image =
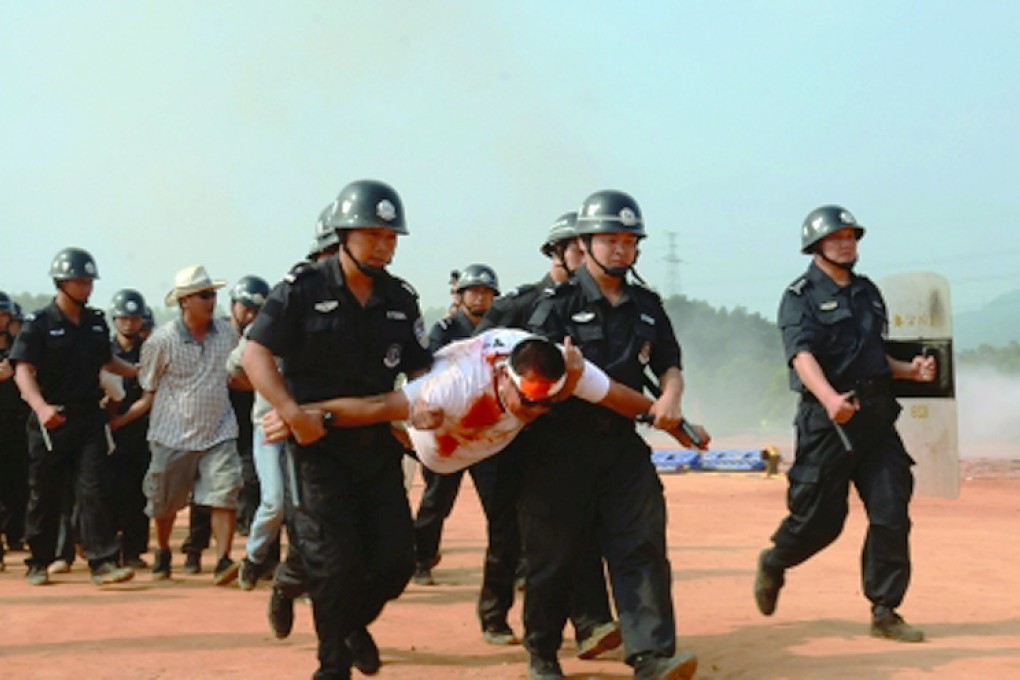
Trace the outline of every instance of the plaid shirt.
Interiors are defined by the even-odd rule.
[[[219,443],[238,437],[238,424],[229,400],[227,381],[226,359],[238,341],[238,335],[228,320],[213,319],[209,334],[201,343],[193,338],[181,319],[177,319],[160,327],[142,346],[139,382],[144,390],[155,392],[147,440],[178,450],[204,451]]]

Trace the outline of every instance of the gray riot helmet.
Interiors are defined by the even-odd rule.
[[[110,313],[111,318],[116,318],[134,316],[142,317],[146,306],[144,298],[137,290],[131,289],[123,289],[114,294],[111,304]]]
[[[237,281],[231,290],[230,297],[232,302],[239,302],[250,308],[259,310],[265,302],[269,294],[270,290],[269,284],[265,280],[260,277],[252,275],[246,275]]]
[[[590,195],[581,205],[576,218],[576,231],[578,236],[606,233],[630,233],[641,239],[646,236],[641,211],[636,201],[626,192],[611,190],[603,190]]]
[[[336,199],[329,207],[325,225],[334,230],[346,230],[364,228],[382,228],[389,229],[401,235],[408,234],[405,222],[404,211],[400,197],[392,187],[382,182],[373,180],[359,180],[346,185],[339,193]]]
[[[818,208],[809,213],[802,224],[801,233],[802,238],[801,253],[809,254],[814,252],[819,242],[827,236],[845,228],[852,228],[858,241],[865,235],[865,228],[857,223],[853,215],[843,207],[836,205],[827,205]]]
[[[484,264],[470,264],[461,271],[456,284],[456,290],[458,293],[468,288],[475,287],[485,287],[494,291],[496,295],[500,295],[498,278],[494,270],[490,267]]]
[[[540,248],[540,252],[547,257],[552,257],[554,252],[565,242],[570,240],[576,238],[577,234],[576,224],[577,212],[569,212],[560,216],[551,227],[548,235],[545,241]]]
[[[58,252],[51,263],[49,275],[56,282],[82,278],[95,280],[99,278],[98,270],[95,262],[90,253],[83,249],[72,247],[68,247]]]
[[[334,207],[335,203],[329,203],[320,213],[316,222],[313,240],[308,253],[308,259],[314,261],[324,252],[331,248],[340,246],[340,237],[336,229],[330,225],[328,219]]]

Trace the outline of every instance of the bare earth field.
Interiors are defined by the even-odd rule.
[[[784,513],[785,481],[756,475],[699,473],[663,476],[670,513],[669,540],[680,646],[695,651],[700,658],[699,678],[1020,678],[1020,462],[1001,458],[995,461],[968,461],[963,467],[962,495],[958,500],[917,498],[913,504],[915,575],[902,614],[928,634],[929,642],[909,646],[868,637],[868,606],[860,592],[858,557],[864,529],[862,509],[855,499],[844,535],[826,551],[789,574],[775,617],[759,616],[751,594],[755,557]],[[12,553],[0,578],[0,678],[308,678],[317,666],[309,606],[298,603],[294,634],[285,641],[274,640],[264,619],[269,590],[265,582],[252,592],[211,586],[211,575],[175,576],[173,582],[154,584],[144,572],[127,584],[100,588],[90,585],[82,561],[48,587],[30,587],[23,581],[22,554]],[[495,648],[483,643],[474,618],[474,604],[481,573],[483,521],[474,490],[465,488],[447,527],[436,587],[410,586],[399,600],[390,604],[373,628],[384,662],[379,678],[429,680],[450,678],[525,679],[526,654],[521,647]],[[618,659],[580,661],[567,641],[560,655],[568,678],[629,679],[631,670]],[[519,602],[512,613],[512,624],[519,630]],[[417,481],[410,494],[415,503],[422,489]],[[234,559],[242,557],[241,545],[234,545]],[[175,536],[175,547],[182,539],[183,523]],[[175,569],[179,570],[183,559],[175,553]]]

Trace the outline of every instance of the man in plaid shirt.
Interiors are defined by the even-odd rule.
[[[219,556],[212,581],[217,585],[225,585],[237,578],[238,565],[229,558],[236,520],[237,499],[241,485],[241,464],[237,449],[238,424],[228,397],[228,378],[225,367],[226,359],[240,338],[228,320],[215,318],[216,292],[225,282],[211,280],[202,266],[191,266],[177,273],[174,289],[167,295],[166,306],[179,305],[181,317],[157,329],[143,346],[139,381],[152,405],[148,435],[153,457],[143,485],[147,500],[146,512],[155,520],[158,548],[152,572],[154,581],[168,579],[171,573],[170,534],[178,511],[187,505],[192,494],[196,504],[211,507],[211,522]]]

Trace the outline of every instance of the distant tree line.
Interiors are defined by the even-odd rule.
[[[1020,375],[1020,343],[1013,341],[1004,346],[991,346],[984,343],[975,349],[970,349],[956,353],[956,360],[958,369],[962,369],[982,367],[993,369],[1002,374],[1013,376]]]

